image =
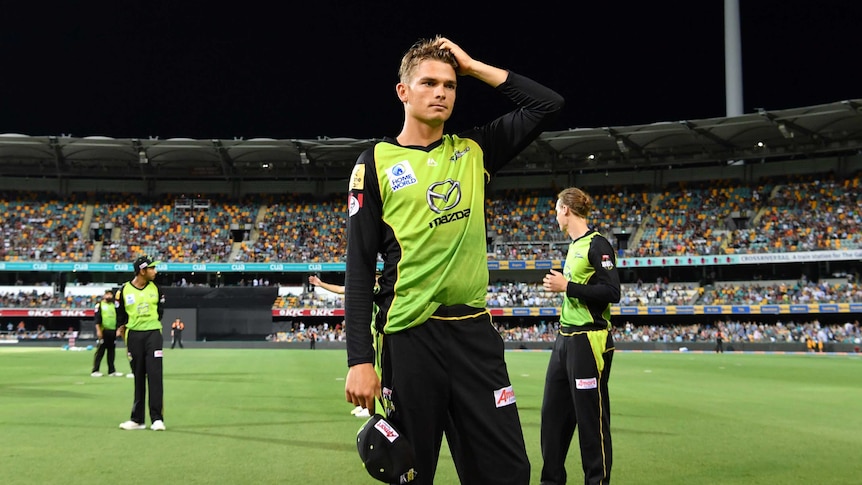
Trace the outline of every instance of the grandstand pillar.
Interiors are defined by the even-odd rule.
[[[850,157],[846,156],[840,156],[837,160],[836,174],[842,178],[849,177],[847,178],[852,178],[852,173],[853,171],[850,167]],[[856,154],[858,155],[862,155],[862,152]]]
[[[624,227],[618,226],[613,228],[612,232],[617,242],[616,249],[620,256],[622,256],[623,252],[628,249],[629,245],[629,240],[633,234],[636,228],[633,226]]]
[[[58,272],[56,275],[56,287],[58,292],[62,295],[65,293],[66,283],[66,275],[62,272]]]
[[[57,189],[59,195],[65,197],[69,195],[69,180],[62,177],[58,179],[58,185]]]

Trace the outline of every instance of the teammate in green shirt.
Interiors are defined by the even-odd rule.
[[[580,189],[568,188],[559,193],[555,208],[558,225],[571,239],[562,273],[552,270],[544,277],[543,286],[548,291],[564,293],[559,333],[554,344],[547,371],[541,415],[541,449],[544,463],[541,474],[541,484],[566,484],[565,459],[577,426],[585,484],[609,484],[612,458],[608,385],[614,348],[611,330],[610,305],[619,301],[621,292],[614,251],[607,239],[588,227],[587,220],[593,209],[592,199]]]
[[[124,374],[116,371],[115,364],[115,357],[117,330],[116,312],[113,293],[112,289],[106,289],[103,298],[95,307],[95,325],[97,337],[99,343],[94,358],[91,376],[96,377],[101,377],[100,367],[103,356],[106,356],[108,371],[108,375],[120,377]]]
[[[557,93],[525,77],[475,60],[451,40],[440,37],[417,42],[402,58],[396,93],[404,108],[404,124],[397,138],[386,138],[361,154],[349,180],[345,296],[348,366],[345,391],[347,401],[373,410],[379,397],[391,423],[405,435],[415,449],[415,483],[433,483],[444,431],[462,483],[528,484],[530,468],[513,391],[504,359],[504,343],[492,324],[485,300],[489,280],[484,213],[485,187],[488,178],[548,129],[565,102]],[[514,110],[486,124],[456,135],[443,133],[454,106],[458,75],[473,77],[497,90],[518,106]],[[382,337],[382,381],[374,369],[375,351],[369,326],[375,302],[380,308],[373,320]],[[384,259],[379,291],[374,292],[374,276],[378,253]]]
[[[154,282],[157,262],[143,255],[134,262],[135,277],[122,286],[116,295],[117,320],[120,325],[119,331],[124,333],[134,375],[134,398],[130,420],[120,424],[120,428],[127,430],[145,429],[145,407],[147,388],[149,388],[149,411],[152,430],[161,431],[166,430],[163,418],[163,340],[161,319],[163,315],[164,295]]]

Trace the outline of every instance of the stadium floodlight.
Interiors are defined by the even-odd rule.
[[[783,137],[789,139],[794,137],[794,132],[788,129],[788,128],[785,123],[778,123],[777,127]]]
[[[628,147],[625,143],[622,138],[616,138],[616,143],[620,152],[623,153],[627,153],[628,151]]]

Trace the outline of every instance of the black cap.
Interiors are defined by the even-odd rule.
[[[413,481],[417,474],[414,468],[414,452],[412,446],[405,436],[380,414],[375,414],[365,422],[357,434],[357,446],[360,457],[367,472],[374,478],[382,482],[403,484]]]
[[[161,263],[158,261],[153,261],[151,257],[146,256],[142,256],[137,258],[133,264],[134,268],[134,273],[137,274],[142,270],[149,267],[154,267]]]

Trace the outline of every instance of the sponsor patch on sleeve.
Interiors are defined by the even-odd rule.
[[[155,350],[154,353],[154,357],[157,358],[162,358],[163,356],[163,350]]]
[[[602,259],[601,266],[605,269],[609,271],[613,269],[614,265],[611,259],[610,255],[602,255]]]
[[[348,190],[363,190],[364,188],[365,168],[365,164],[358,164],[354,166],[350,179],[350,185]]]
[[[516,400],[512,385],[494,391],[495,404],[497,408],[513,404],[517,401]]]
[[[349,210],[349,218],[358,213],[362,207],[363,203],[363,193],[356,194],[350,193],[349,196],[348,206]]]

